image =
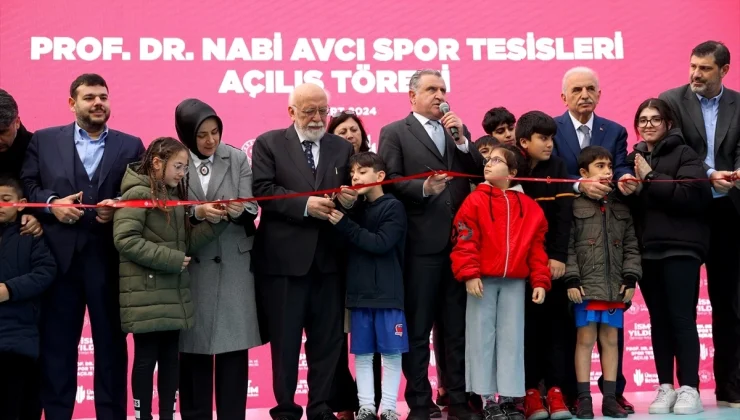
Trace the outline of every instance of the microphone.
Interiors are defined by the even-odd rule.
[[[440,110],[445,114],[449,113],[450,111],[450,107],[448,103],[444,102],[439,105]],[[453,137],[456,141],[459,140],[460,136],[459,131],[457,127],[451,127],[450,131]]]

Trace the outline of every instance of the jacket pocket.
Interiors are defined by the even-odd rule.
[[[150,272],[146,274],[145,283],[145,290],[149,291],[150,290],[156,290],[156,276],[155,274]]]
[[[253,249],[254,236],[250,236],[252,237],[242,237],[237,240],[237,246],[240,254],[241,253],[245,253]]]

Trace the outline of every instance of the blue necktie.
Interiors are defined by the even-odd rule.
[[[302,143],[304,147],[304,154],[306,158],[308,164],[314,175],[315,177],[316,172],[316,168],[314,158],[312,151],[313,142],[309,141],[303,141]]]

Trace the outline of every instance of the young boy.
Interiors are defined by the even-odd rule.
[[[489,156],[493,148],[501,143],[500,141],[493,137],[489,135],[484,135],[475,140],[474,144],[483,157],[487,159]]]
[[[499,144],[516,145],[515,129],[516,119],[514,115],[504,107],[497,107],[489,110],[485,115],[482,124],[484,131],[491,137],[497,140]]]
[[[4,176],[0,178],[0,203],[18,203],[19,207],[0,207],[0,370],[0,418],[16,419],[20,414],[20,407],[31,381],[29,375],[39,354],[38,309],[40,296],[52,283],[56,274],[56,263],[43,238],[20,234],[20,218],[18,213],[23,210],[22,203],[26,203],[21,185],[16,179]]]
[[[575,358],[578,394],[577,417],[581,419],[593,419],[594,415],[590,391],[590,373],[592,351],[598,335],[601,346],[601,362],[604,379],[602,410],[604,417],[625,418],[628,414],[615,398],[618,358],[617,338],[618,329],[622,328],[625,304],[632,299],[636,284],[642,276],[641,257],[632,219],[627,205],[619,201],[612,192],[600,200],[593,200],[584,195],[577,197],[573,204],[573,225],[570,236],[567,266],[564,278],[568,291],[568,297],[574,304],[575,323],[578,330]],[[590,146],[583,149],[578,160],[581,177],[601,177],[606,184],[612,181],[612,155],[604,147]]]
[[[574,196],[570,183],[523,182],[522,185],[525,193],[539,204],[545,215],[549,227],[545,242],[549,268],[552,276],[552,292],[544,305],[537,305],[528,301],[525,310],[525,384],[527,389],[523,410],[528,420],[541,420],[549,417],[554,420],[571,419],[572,415],[563,397],[564,392],[575,399],[576,385],[573,355],[575,348],[575,328],[572,324],[565,286],[560,279],[565,271],[572,218],[572,204]],[[557,123],[548,115],[539,111],[530,111],[521,116],[516,127],[516,135],[519,149],[528,163],[528,176],[535,178],[550,178],[567,179],[567,167],[562,159],[552,156],[554,136],[557,130]],[[538,386],[543,379],[546,392],[546,408]]]
[[[350,244],[348,262],[346,307],[351,310],[350,337],[350,352],[355,355],[356,376],[360,409],[356,420],[377,420],[374,398],[373,356],[376,352],[382,354],[383,374],[382,383],[381,420],[398,420],[399,416],[396,410],[397,395],[401,378],[401,355],[409,350],[404,311],[403,261],[407,228],[407,217],[402,203],[389,194],[384,194],[381,184],[357,189],[365,201],[361,212],[351,218],[336,210],[330,214],[329,221],[343,234]],[[379,155],[371,152],[354,154],[350,159],[352,186],[359,186],[384,181],[386,167]]]

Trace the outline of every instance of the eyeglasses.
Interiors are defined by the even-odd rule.
[[[333,118],[337,118],[341,116],[342,115],[356,115],[356,113],[354,111],[350,110],[342,110],[344,111],[339,111],[334,113],[331,117]]]
[[[313,108],[312,108],[304,110],[300,110],[303,116],[308,118],[313,116],[318,112],[321,117],[325,117],[327,116],[329,111],[328,108],[319,108],[315,109]],[[297,107],[293,106],[292,107],[297,110]]]
[[[663,121],[663,117],[655,116],[648,119],[643,117],[638,119],[638,127],[639,127],[643,128],[648,126],[648,122],[652,127],[657,127],[661,125]]]
[[[172,167],[174,168],[176,172],[180,172],[184,174],[188,174],[189,170],[189,165],[177,164]]]
[[[507,163],[503,158],[496,156],[493,157],[484,159],[485,166],[486,165],[488,165],[490,163],[492,166],[497,164],[502,163],[507,164]]]

